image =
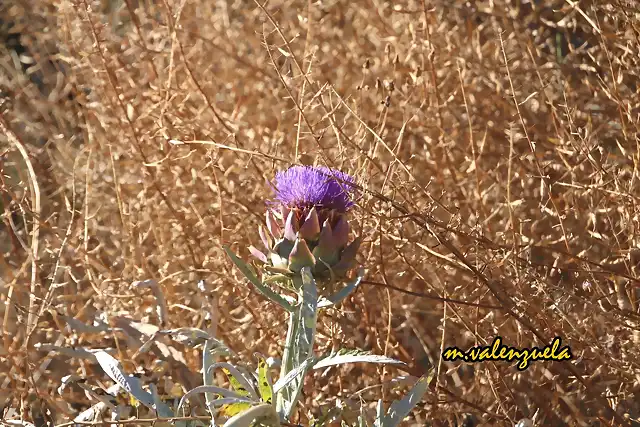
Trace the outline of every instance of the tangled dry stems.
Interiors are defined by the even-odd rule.
[[[197,352],[180,346],[169,354],[136,354],[148,329],[188,326],[207,328],[249,359],[254,351],[280,356],[285,316],[250,289],[222,253],[223,242],[246,258],[248,244],[258,245],[257,228],[270,190],[265,180],[289,164],[318,162],[355,174],[364,191],[356,212],[358,231],[366,237],[361,259],[367,270],[366,283],[341,309],[328,312],[319,331],[320,348],[358,347],[406,360],[415,376],[434,366],[438,374],[433,389],[414,414],[413,423],[509,425],[538,412],[539,425],[608,425],[640,417],[640,367],[638,363],[639,207],[639,63],[640,11],[634,2],[407,1],[403,2],[295,1],[153,1],[35,0],[3,4],[1,18],[26,48],[21,53],[8,41],[1,46],[3,209],[2,315],[3,349],[0,358],[0,381],[5,408],[23,406],[26,420],[51,411],[54,422],[66,421],[90,404],[82,393],[56,394],[62,376],[76,373],[97,384],[106,380],[93,362],[42,350],[58,347],[110,348],[125,367],[161,381],[161,392],[168,393],[176,383],[186,390],[199,384]],[[506,363],[462,365],[441,360],[443,347],[486,345],[497,335],[513,346],[543,345],[559,335],[577,358],[569,363],[535,363],[523,373]],[[335,396],[347,397],[401,373],[397,370],[356,366],[306,383],[304,407],[316,413]],[[130,285],[146,278],[160,283],[168,311],[158,314],[153,293]],[[398,390],[374,388],[359,397],[367,402],[392,399]],[[71,319],[108,328],[74,329]]]

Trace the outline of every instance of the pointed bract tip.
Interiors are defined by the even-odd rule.
[[[266,264],[268,263],[268,260],[265,254],[253,246],[251,245],[249,248],[250,253],[256,258],[262,262]]]
[[[299,233],[302,238],[309,240],[315,240],[319,235],[321,230],[320,226],[319,219],[315,205],[309,212],[303,223],[300,227]]]
[[[311,252],[305,240],[298,238],[295,242],[294,246],[289,256],[289,268],[291,271],[298,272],[300,271],[302,267],[313,267],[317,261]]]
[[[271,236],[269,235],[262,225],[260,225],[258,230],[262,242],[266,249],[271,249],[273,244]]]
[[[357,254],[363,240],[362,237],[357,237],[354,241],[349,244],[342,252],[340,257],[340,261],[333,268],[336,273],[341,275],[345,273],[349,270],[354,267]]]
[[[287,240],[294,241],[296,238],[299,227],[297,217],[295,211],[291,210],[287,216],[284,228],[284,236]]]
[[[335,247],[341,249],[347,244],[349,238],[349,234],[350,228],[347,220],[344,216],[340,216],[338,220],[333,229],[333,235],[334,243],[333,241]]]
[[[272,237],[277,240],[282,237],[282,231],[276,220],[272,211],[267,209],[266,216],[266,221],[267,227]]]

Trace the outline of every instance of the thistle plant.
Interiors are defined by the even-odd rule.
[[[324,167],[294,166],[276,175],[274,185],[275,198],[267,202],[265,227],[257,229],[265,249],[248,248],[260,266],[260,276],[252,265],[246,263],[225,246],[226,253],[249,281],[260,293],[283,308],[290,318],[282,358],[278,361],[256,353],[257,368],[217,360],[222,356],[238,358],[233,351],[207,331],[195,328],[182,328],[157,331],[137,350],[137,354],[147,352],[161,336],[202,351],[202,385],[192,389],[180,397],[173,396],[173,403],[160,398],[155,384],[145,386],[138,377],[126,373],[118,361],[105,351],[89,349],[79,353],[75,350],[76,356],[93,359],[116,384],[114,389],[104,390],[85,384],[81,378],[69,375],[60,391],[74,384],[101,401],[77,417],[75,421],[84,422],[108,408],[112,411],[112,419],[117,420],[131,412],[130,406],[144,406],[155,412],[161,425],[174,425],[181,427],[217,426],[221,416],[225,419],[223,427],[276,426],[291,424],[305,376],[311,370],[325,370],[329,367],[347,363],[378,363],[402,365],[398,360],[356,349],[343,349],[324,355],[315,354],[314,347],[318,311],[342,301],[357,288],[365,271],[355,262],[361,240],[359,236],[350,241],[349,212],[355,205],[355,179],[347,174]],[[387,412],[380,398],[372,423],[362,407],[354,413],[341,402],[318,419],[311,417],[310,426],[321,427],[340,420],[342,425],[396,427],[422,398],[431,379],[430,375],[418,379],[405,397],[392,403]],[[210,418],[205,425],[201,416],[187,414],[188,400],[202,393]],[[222,370],[228,380],[230,389],[217,386],[214,382],[215,370]],[[268,370],[280,364],[280,376],[274,383]],[[129,394],[129,402],[118,401],[117,394],[120,389]],[[392,383],[413,382],[413,378],[398,377]],[[159,306],[167,305],[162,295],[156,295]],[[202,281],[198,286],[201,292],[207,291]]]
[[[251,283],[265,296],[285,309],[289,314],[289,323],[281,365],[280,378],[276,384],[276,396],[275,409],[281,422],[288,420],[297,404],[304,377],[309,370],[330,364],[357,362],[401,363],[393,359],[346,350],[320,359],[313,353],[318,310],[341,302],[358,287],[365,270],[356,265],[356,255],[363,239],[359,235],[350,242],[349,211],[355,206],[354,197],[358,195],[354,178],[346,173],[325,167],[293,166],[276,174],[274,186],[275,198],[267,203],[265,227],[259,226],[258,233],[265,249],[264,251],[250,245],[248,249],[262,266],[260,280],[252,268],[225,247],[226,252]],[[395,426],[404,416],[397,417],[414,406],[426,390],[427,378],[422,378],[405,400],[397,402],[388,415],[384,415],[381,401],[376,426]],[[271,284],[279,285],[285,292],[281,293],[275,291]],[[286,291],[292,291],[296,297],[287,296]],[[358,270],[351,278],[349,272]],[[339,284],[345,285],[337,290]]]
[[[264,272],[271,280],[293,285],[296,290],[300,288],[303,268],[308,267],[315,280],[324,284],[333,284],[343,279],[346,273],[355,266],[355,258],[361,242],[360,236],[348,244],[350,228],[347,216],[348,211],[353,207],[354,179],[345,173],[324,167],[316,167],[294,166],[276,175],[275,184],[275,201],[270,202],[266,214],[266,229],[260,225],[259,233],[266,250],[266,254],[252,246],[249,247],[250,252],[265,265]]]

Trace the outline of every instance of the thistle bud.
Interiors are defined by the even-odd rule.
[[[344,173],[324,167],[295,166],[277,174],[275,183],[276,199],[266,214],[267,234],[261,226],[259,232],[261,240],[267,249],[266,253],[250,246],[251,254],[266,265],[265,271],[284,271],[295,278],[303,267],[310,267],[315,278],[320,279],[341,278],[355,266],[355,259],[362,239],[357,238],[349,244],[350,227],[347,218],[347,213],[354,204],[351,198],[354,192],[355,179]]]

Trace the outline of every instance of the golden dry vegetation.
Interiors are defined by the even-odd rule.
[[[339,0],[254,2],[249,0],[5,0],[0,7],[0,138],[2,205],[0,404],[39,425],[64,423],[94,403],[75,389],[56,392],[64,375],[79,375],[94,385],[110,386],[109,378],[80,349],[108,349],[130,373],[138,372],[164,394],[200,386],[200,351],[164,340],[163,351],[137,352],[157,328],[197,327],[209,330],[249,361],[255,351],[278,358],[286,326],[285,313],[256,293],[221,250],[225,243],[247,260],[249,243],[258,246],[257,226],[263,221],[264,203],[272,194],[267,180],[291,164],[325,164],[355,175],[363,191],[351,220],[365,240],[360,257],[367,279],[346,303],[320,317],[319,349],[359,348],[405,360],[412,376],[436,369],[432,387],[406,424],[443,426],[512,425],[527,417],[540,426],[640,424],[640,237],[640,85],[640,10],[636,1],[549,1]],[[338,397],[371,407],[380,396],[388,403],[407,389],[375,386],[407,372],[395,369],[356,365],[308,378],[298,423],[307,425],[307,410],[317,415]],[[575,356],[571,362],[535,362],[522,373],[508,362],[465,364],[442,361],[444,347],[486,345],[498,334],[511,347],[543,346],[559,335]],[[167,306],[163,312],[152,290],[134,284],[155,279]]]

